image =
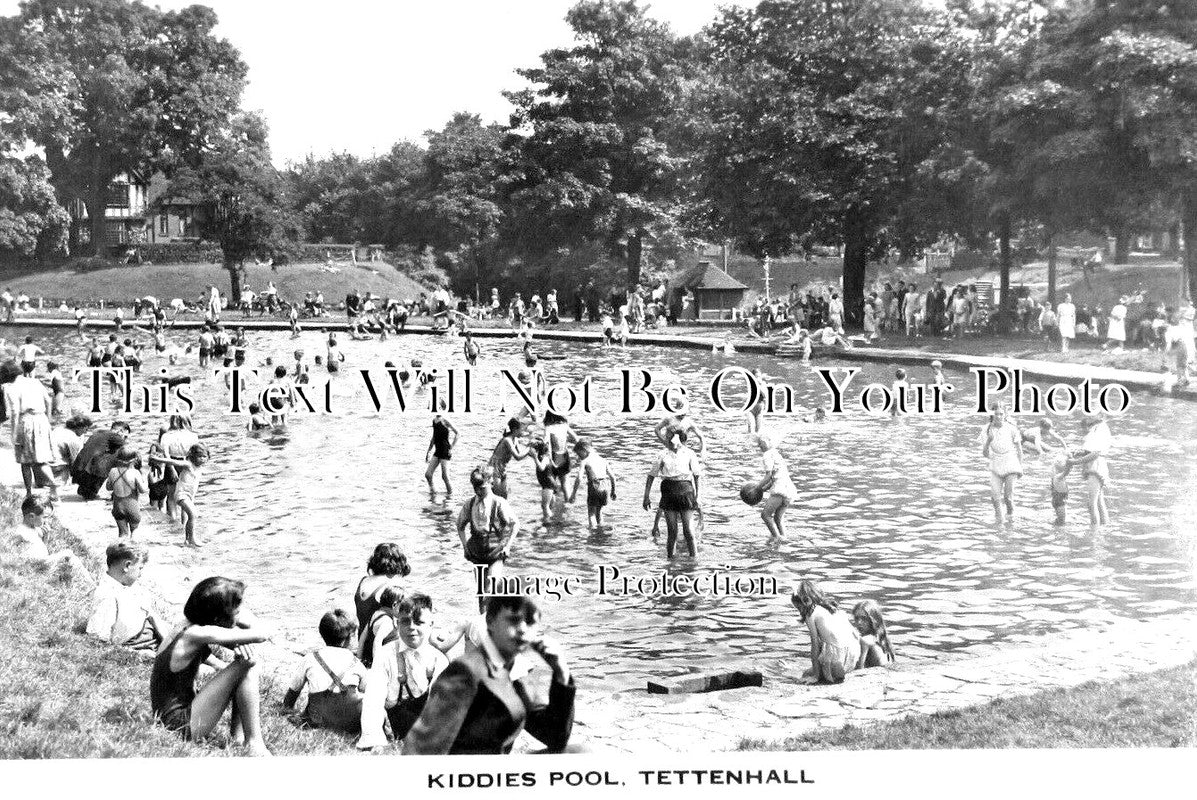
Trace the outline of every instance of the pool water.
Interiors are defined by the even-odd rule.
[[[749,664],[772,680],[796,682],[806,660],[807,636],[784,592],[800,578],[812,578],[847,605],[865,597],[881,601],[899,659],[909,660],[1128,618],[1143,619],[1193,608],[1197,480],[1197,409],[1184,402],[1135,392],[1132,410],[1110,424],[1115,436],[1109,504],[1113,523],[1097,537],[1088,537],[1083,484],[1074,474],[1066,527],[1052,525],[1049,458],[1030,455],[1016,494],[1019,515],[1008,525],[994,524],[971,386],[956,392],[943,415],[872,417],[857,409],[821,424],[802,424],[798,415],[769,415],[801,497],[788,511],[786,540],[771,543],[757,512],[737,498],[741,482],[760,475],[760,453],[749,443],[744,415],[716,411],[705,393],[718,370],[735,363],[793,387],[800,406],[828,405],[829,392],[808,364],[768,357],[646,347],[602,351],[597,345],[538,341],[549,381],[575,383],[594,375],[593,413],[570,415],[571,425],[608,459],[619,481],[619,498],[606,508],[607,531],[588,532],[583,491],[560,523],[543,527],[531,461],[514,462],[509,471],[512,503],[523,524],[507,574],[527,576],[578,576],[574,596],[543,600],[547,628],[566,645],[574,671],[591,687],[614,690],[643,686],[646,677]],[[508,416],[498,413],[499,367],[521,368],[520,348],[511,340],[479,340],[484,352],[472,376],[474,408],[448,416],[461,433],[451,466],[455,495],[429,494],[422,474],[432,419],[427,411],[399,413],[392,395],[375,414],[357,369],[369,367],[385,389],[384,362],[421,358],[426,368],[464,368],[460,339],[412,335],[381,342],[341,342],[348,361],[332,383],[334,415],[295,414],[284,433],[248,436],[244,417],[227,415],[225,381],[201,373],[194,359],[172,370],[195,378],[195,427],[213,452],[198,494],[203,551],[181,553],[181,532],[162,541],[158,548],[178,548],[194,579],[217,573],[247,580],[254,611],[278,620],[295,640],[315,643],[315,621],[332,606],[352,608],[352,591],[376,542],[399,542],[412,563],[411,585],[431,593],[442,619],[474,614],[473,576],[462,556],[453,520],[469,494],[468,468],[487,460]],[[663,543],[648,536],[653,514],[640,507],[645,475],[660,448],[650,433],[660,414],[619,414],[618,369],[647,368],[658,381],[678,379],[691,390],[693,412],[707,440],[702,488],[705,528],[698,563],[680,557],[669,570],[699,574],[718,566],[733,575],[774,576],[783,594],[775,596],[599,596],[596,568],[611,564],[628,576],[656,576],[667,567]],[[323,355],[323,336],[314,331],[293,342],[286,333],[253,332],[250,363],[290,363],[293,348]],[[85,355],[74,332],[30,331],[51,356],[76,366]],[[135,442],[144,452],[166,417],[131,416]],[[855,381],[891,382],[893,368],[868,364]],[[1074,444],[1081,440],[1078,420],[1058,417],[1058,430]],[[90,388],[83,382],[69,386],[69,406],[85,403]],[[142,370],[145,382],[164,362],[151,356]],[[931,380],[926,370],[914,369],[911,380]]]

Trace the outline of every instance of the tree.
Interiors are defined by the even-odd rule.
[[[470,286],[478,301],[481,282],[488,272],[497,248],[499,229],[503,216],[500,204],[500,179],[504,166],[503,142],[506,135],[505,129],[497,125],[483,125],[478,115],[457,113],[441,131],[427,131],[429,146],[426,156],[425,183],[417,203],[418,211],[424,219],[426,232],[432,245],[448,253],[459,287]]]
[[[229,273],[232,299],[240,297],[245,261],[251,258],[268,259],[284,256],[299,237],[299,224],[291,212],[282,177],[271,163],[265,122],[255,114],[242,114],[234,119],[229,130],[213,143],[199,167],[181,167],[160,200],[165,204],[177,199],[197,201],[204,207],[202,237],[217,242],[222,250],[224,267]]]
[[[28,140],[42,148],[60,198],[81,201],[89,210],[92,248],[100,249],[105,237],[106,191],[114,176],[131,170],[170,172],[182,165],[196,166],[204,151],[237,110],[247,70],[234,47],[212,34],[218,18],[203,5],[165,12],[126,0],[27,0],[17,16],[0,20],[0,116],[11,140]]]
[[[566,16],[578,42],[574,48],[545,51],[539,67],[518,71],[537,88],[505,93],[516,109],[511,118],[513,162],[506,195],[509,211],[504,238],[529,255],[536,256],[599,241],[623,255],[627,269],[626,285],[639,283],[645,240],[677,231],[683,211],[679,171],[684,161],[671,145],[670,129],[675,126],[687,67],[683,45],[664,24],[649,18],[635,0],[582,0]]]
[[[815,242],[843,243],[844,302],[849,321],[858,322],[862,315],[865,272],[868,259],[883,254],[895,242],[912,254],[945,227],[934,220],[912,224],[920,215],[902,211],[932,183],[950,176],[933,163],[950,141],[948,120],[959,114],[960,99],[968,97],[969,52],[946,13],[892,0],[762,0],[755,9],[727,8],[706,33],[710,59],[716,66],[701,189],[709,216],[708,225],[757,256],[786,254]]]
[[[65,251],[69,216],[59,204],[49,180],[49,173],[43,161],[34,155],[23,160],[0,153],[0,252],[14,252],[24,256],[47,255]]]

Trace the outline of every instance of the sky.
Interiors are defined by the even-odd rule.
[[[220,0],[205,1],[219,16],[218,34],[235,44],[249,68],[249,83],[242,102],[245,109],[263,111],[270,125],[272,154],[279,167],[312,153],[349,152],[362,157],[384,152],[403,138],[421,142],[424,131],[441,128],[457,110],[479,114],[484,120],[506,122],[511,108],[500,92],[525,86],[515,69],[536,65],[542,51],[571,44],[572,36],[563,18],[574,0]],[[677,34],[694,33],[715,17],[719,5],[751,5],[753,0],[657,0],[648,3],[650,16],[668,22]],[[162,0],[146,3],[170,10],[196,4],[188,0]],[[18,13],[18,0],[0,0],[0,16]]]

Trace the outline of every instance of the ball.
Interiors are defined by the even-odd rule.
[[[758,487],[758,483],[750,481],[745,483],[741,486],[739,494],[742,501],[750,506],[755,506],[763,499],[763,493]]]

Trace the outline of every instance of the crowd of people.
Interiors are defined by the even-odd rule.
[[[154,651],[149,691],[156,719],[187,738],[202,739],[212,732],[224,709],[233,705],[233,739],[262,754],[259,649],[277,630],[243,609],[244,583],[217,576],[201,581],[189,594],[181,623],[171,630],[134,589],[148,553],[135,539],[147,503],[181,525],[184,544],[198,546],[199,493],[209,452],[187,416],[174,414],[148,448],[134,446],[124,420],[93,433],[89,417],[65,412],[62,369],[52,360],[39,376],[40,346],[30,337],[9,352],[2,399],[26,491],[26,527],[35,531],[44,505],[58,503],[60,487],[72,482],[86,501],[108,490],[117,539],[109,549],[88,630],[105,640]],[[432,596],[409,587],[406,559],[396,544],[377,547],[354,597],[356,619],[335,608],[322,615],[317,629],[324,645],[308,654],[296,671],[282,705],[291,710],[307,691],[305,723],[354,731],[364,749],[402,740],[404,753],[506,753],[524,728],[557,752],[569,745],[575,687],[560,646],[537,635],[541,612],[532,598],[480,592],[478,617],[447,623],[436,616]],[[544,523],[557,520],[583,487],[589,528],[602,531],[605,510],[619,500],[620,469],[602,453],[603,444],[578,436],[566,418],[551,411],[525,412],[509,420],[488,461],[469,469],[470,492],[455,520],[464,562],[479,572],[483,586],[500,586],[522,525],[508,498],[522,490],[511,467],[520,460],[530,460]],[[1111,435],[1105,418],[1088,419],[1083,440],[1071,447],[1047,420],[1024,432],[999,408],[981,434],[981,455],[988,463],[995,516],[1006,520],[1015,513],[1015,487],[1028,450],[1052,459],[1049,493],[1057,522],[1064,523],[1070,472],[1084,476],[1092,532],[1108,521],[1105,496]],[[703,532],[703,499],[712,491],[702,479],[705,438],[685,405],[651,429],[660,451],[646,472],[641,506],[654,513],[653,539],[665,522],[665,558],[699,557]],[[859,602],[850,616],[813,583],[804,580],[791,598],[810,634],[812,667],[805,680],[838,682],[855,669],[883,665],[894,658],[879,604]],[[134,319],[148,312],[149,330],[131,324],[129,333],[153,337],[144,344],[112,333],[106,345],[80,330],[81,364],[138,367],[144,359],[160,358],[169,365],[194,352],[201,364],[245,364],[250,345],[244,329],[224,330],[220,297],[213,287],[204,328],[191,344],[174,343],[167,316],[154,297],[141,298]],[[800,498],[774,430],[765,424],[763,402],[746,412],[748,430],[760,455],[759,475],[742,486],[739,499],[756,508],[770,538],[786,538],[786,513]],[[424,474],[429,491],[454,492],[451,464],[461,434],[442,412],[433,416]],[[335,374],[346,357],[330,332],[325,353],[309,365],[299,349],[293,365],[267,363],[283,398],[317,366]],[[809,294],[783,310],[804,324],[843,329],[843,304],[833,291],[825,299]],[[950,325],[946,315],[930,323],[920,315],[942,287],[923,295],[911,284],[888,298],[893,311],[877,318],[878,328],[897,326],[914,306],[915,324]],[[559,315],[555,294],[521,309],[516,296],[507,310],[512,324],[528,330],[528,314],[541,322]],[[380,310],[369,295],[345,302],[349,336],[371,326]],[[528,335],[524,341],[525,370],[519,374],[531,394],[542,400],[547,383]],[[634,293],[618,309],[624,328],[664,312],[649,295],[641,317]],[[287,425],[288,408],[252,408],[248,430]],[[530,652],[551,672],[548,703],[541,703],[529,682]],[[464,330],[462,356],[473,365],[482,353],[459,315],[451,327]],[[449,297],[431,298],[430,313],[450,312]],[[421,365],[415,360],[398,374],[407,383]],[[803,421],[815,425],[827,417],[818,408]],[[895,391],[908,386],[905,370],[897,370]],[[213,674],[197,692],[196,679],[202,670]],[[610,324],[610,310],[600,306],[600,321]],[[933,367],[935,381],[943,382],[942,367]]]

